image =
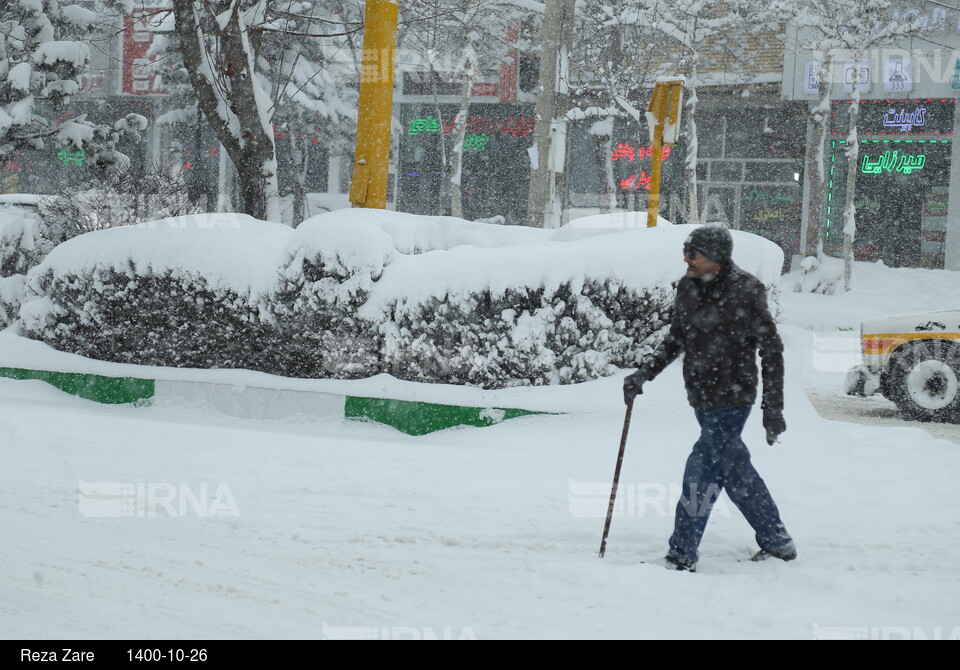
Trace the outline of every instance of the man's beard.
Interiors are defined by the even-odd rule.
[[[718,273],[714,272],[706,272],[700,275],[693,266],[688,266],[686,276],[696,280],[703,284],[707,284],[716,278]]]

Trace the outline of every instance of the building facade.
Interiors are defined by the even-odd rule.
[[[804,233],[822,228],[823,250],[830,255],[841,255],[844,208],[852,197],[855,210],[854,252],[856,260],[881,261],[890,266],[960,270],[960,195],[960,170],[952,169],[960,160],[960,146],[953,140],[960,130],[960,116],[957,112],[960,90],[960,12],[941,5],[931,6],[926,13],[914,12],[926,29],[909,39],[867,50],[856,63],[848,51],[803,49],[804,33],[789,32],[783,79],[784,101],[804,104],[809,110],[821,104],[821,90],[829,94],[829,128],[823,148],[816,145],[811,127],[806,151],[812,155],[822,150],[825,164],[825,201],[821,211],[804,211],[802,227]],[[859,148],[856,164],[848,164],[846,147],[851,139],[848,114],[855,99],[854,85],[860,98],[855,140]],[[857,170],[854,194],[847,194],[848,170]],[[828,79],[821,88],[820,67],[826,60]],[[810,197],[810,179],[805,180],[804,197]]]
[[[808,238],[822,234],[824,252],[840,256],[848,169],[857,169],[855,255],[858,260],[881,261],[889,265],[960,270],[960,206],[949,207],[960,200],[960,149],[953,140],[960,123],[960,12],[939,6],[929,11],[926,34],[867,52],[857,69],[860,109],[856,138],[860,153],[855,166],[847,166],[852,63],[844,52],[823,53],[800,49],[804,36],[788,28],[785,37],[750,44],[749,71],[735,71],[729,49],[705,50],[697,91],[697,214],[700,221],[716,221],[763,236],[781,245],[789,261],[809,250]],[[107,49],[92,51],[95,59],[73,112],[106,122],[137,111],[150,121],[144,144],[121,148],[137,164],[179,173],[194,192],[207,195],[207,208],[228,206],[232,170],[218,142],[202,119],[178,124],[167,112],[170,104],[151,67],[153,37],[171,26],[152,25],[136,12],[126,18]],[[513,51],[494,64],[482,64],[472,83],[460,181],[464,217],[516,225],[526,223],[535,118],[538,60]],[[450,214],[454,120],[461,106],[461,78],[432,70],[426,77],[420,63],[397,69],[389,207],[428,216]],[[562,222],[587,214],[646,209],[652,154],[646,126],[625,115],[606,117],[572,114],[563,137],[566,160],[556,182],[556,196],[563,208]],[[282,196],[293,192],[293,140],[302,142],[309,154],[305,186],[317,211],[348,205],[352,140],[346,137],[337,147],[316,139],[312,128],[277,127],[275,133]],[[48,193],[81,180],[83,156],[51,148],[23,155],[2,165],[2,191]],[[686,146],[683,141],[663,150],[662,215],[678,224],[687,220]],[[823,146],[815,146],[811,110],[821,102],[817,67],[829,56],[829,130]],[[823,154],[825,203],[813,212],[808,157]],[[629,96],[636,108],[644,109],[649,90],[640,87]]]

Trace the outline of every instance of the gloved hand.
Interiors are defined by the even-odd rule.
[[[624,400],[625,404],[629,404],[636,396],[642,394],[642,386],[647,380],[645,371],[641,369],[629,375],[624,379],[623,388]]]
[[[786,430],[786,423],[780,410],[764,410],[763,417],[763,425],[766,431],[766,437],[768,445],[772,445],[776,442],[778,437]]]

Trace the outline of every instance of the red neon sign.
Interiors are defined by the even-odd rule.
[[[645,171],[641,171],[640,175],[630,175],[629,177],[619,180],[620,189],[621,188],[625,190],[634,189],[638,189],[642,187],[649,191],[650,187],[650,177]]]
[[[617,160],[621,158],[625,158],[630,161],[641,160],[653,156],[653,146],[635,148],[628,143],[618,143],[616,148],[611,153],[611,160]],[[663,161],[671,155],[671,146],[663,146],[661,156]]]
[[[616,147],[611,152],[610,161],[618,161],[622,159],[628,162],[642,161],[653,156],[653,146],[647,146],[635,147],[628,143],[617,143]],[[639,174],[635,173],[618,180],[619,187],[624,190],[650,189],[650,176],[645,170],[641,170]],[[664,161],[671,155],[671,146],[663,146],[661,156]]]

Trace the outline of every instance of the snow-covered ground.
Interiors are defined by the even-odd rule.
[[[623,422],[621,375],[570,388],[591,411],[513,419],[489,428],[460,428],[412,438],[383,425],[303,417],[272,421],[239,419],[168,399],[146,407],[96,405],[39,383],[0,379],[0,528],[0,636],[13,639],[549,638],[960,638],[958,555],[960,551],[960,446],[915,427],[870,426],[822,419],[807,392],[835,393],[855,352],[856,328],[861,317],[957,306],[960,273],[896,270],[857,264],[855,291],[835,296],[792,293],[797,277],[782,278],[782,332],[787,348],[786,431],[779,445],[766,446],[757,410],[744,435],[800,549],[796,562],[744,562],[756,549],[751,530],[724,496],[705,533],[697,574],[669,572],[656,563],[665,553],[683,465],[696,433],[677,364],[648,386],[635,407],[606,556],[597,558]]]

